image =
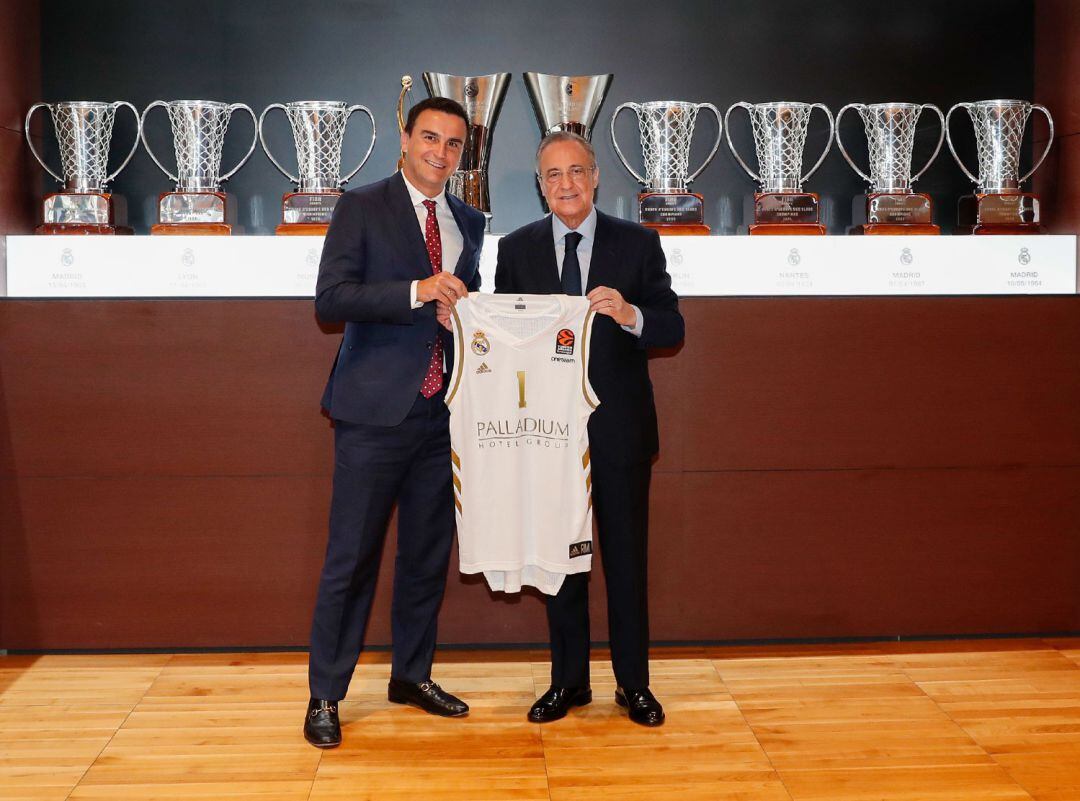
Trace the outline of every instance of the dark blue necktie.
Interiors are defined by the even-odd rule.
[[[583,237],[580,233],[571,231],[564,236],[564,253],[561,277],[561,284],[564,294],[581,296],[582,290],[581,271],[577,251],[578,245]]]

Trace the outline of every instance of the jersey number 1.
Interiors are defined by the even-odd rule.
[[[527,404],[526,401],[525,378],[526,374],[525,371],[517,371],[518,387],[518,391],[519,399],[518,397],[519,408],[525,408]]]

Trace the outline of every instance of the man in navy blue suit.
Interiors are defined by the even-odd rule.
[[[660,726],[665,720],[664,710],[649,688],[648,648],[647,551],[648,504],[651,462],[659,447],[656,413],[647,362],[647,349],[676,347],[684,338],[684,325],[657,232],[597,211],[593,200],[600,176],[591,144],[576,134],[560,131],[543,138],[537,153],[537,177],[552,214],[517,230],[500,239],[495,280],[495,292],[586,295],[597,317],[591,334],[589,380],[601,403],[588,422],[591,455],[592,497],[607,591],[610,645],[617,686],[615,702],[628,709],[629,719],[644,726]],[[532,705],[527,718],[539,724],[564,717],[571,708],[590,703],[588,572],[567,576],[559,592],[547,602],[552,661],[551,687]]]
[[[451,718],[467,714],[469,706],[431,681],[437,616],[445,586],[454,522],[448,414],[444,401],[445,380],[453,350],[449,333],[436,320],[436,305],[452,304],[480,286],[478,266],[485,225],[484,216],[445,191],[445,184],[458,165],[467,137],[467,117],[460,104],[444,98],[429,98],[412,107],[401,140],[405,166],[387,179],[345,193],[338,201],[324,242],[316,291],[316,310],[320,320],[347,324],[321,403],[334,421],[335,461],[328,544],[314,612],[309,661],[310,699],[303,732],[316,747],[334,747],[342,742],[337,705],[345,696],[361,648],[374,593],[385,532],[394,502],[398,502],[398,537],[392,604],[393,657],[387,699]]]

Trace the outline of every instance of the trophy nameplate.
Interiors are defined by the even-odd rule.
[[[169,192],[159,195],[158,214],[159,222],[151,226],[151,233],[155,235],[230,235],[235,230],[234,205],[227,194],[220,192]]]
[[[754,222],[749,227],[749,234],[754,235],[826,235],[826,227],[820,223],[820,203],[818,194],[803,192],[759,192],[754,194]]]
[[[1040,223],[1039,204],[1039,197],[1032,193],[995,193],[963,195],[958,202],[958,224],[957,233],[978,234],[1038,234],[1044,232]]]

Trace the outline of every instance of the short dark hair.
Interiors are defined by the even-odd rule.
[[[413,105],[409,111],[404,129],[406,133],[411,135],[417,118],[423,111],[430,110],[437,111],[462,118],[468,130],[469,120],[465,110],[462,105],[453,99],[442,97],[429,97]]]

